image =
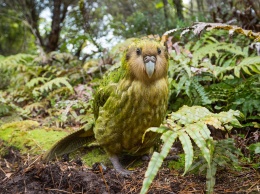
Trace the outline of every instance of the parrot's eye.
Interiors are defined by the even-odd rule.
[[[161,49],[160,48],[156,49],[158,50],[158,54],[161,54]]]
[[[142,49],[138,48],[136,50],[137,55],[141,55],[141,50]]]

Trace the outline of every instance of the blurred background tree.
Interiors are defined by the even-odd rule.
[[[48,53],[54,51],[65,52],[69,52],[83,61],[97,54],[103,55],[106,48],[109,48],[120,41],[130,37],[137,37],[145,35],[154,34],[162,35],[166,31],[178,27],[184,27],[199,21],[228,23],[240,26],[246,29],[256,31],[260,31],[260,2],[252,0],[198,0],[194,1],[184,0],[79,0],[15,0],[11,1],[7,0],[0,0],[0,28],[1,32],[0,43],[0,54],[5,56],[21,52],[30,53],[41,52]]]

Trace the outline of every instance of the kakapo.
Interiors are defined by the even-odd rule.
[[[139,155],[146,154],[155,143],[158,138],[158,134],[152,133],[146,135],[144,141],[142,141],[143,134],[149,127],[159,127],[165,117],[168,101],[168,81],[167,77],[168,67],[168,56],[167,51],[163,44],[153,39],[146,38],[134,40],[127,48],[122,57],[120,67],[106,76],[95,93],[93,103],[93,109],[95,120],[93,127],[87,130],[82,129],[71,134],[56,143],[44,156],[44,160],[48,160],[52,159],[56,156],[71,152],[83,145],[91,135],[94,136],[97,142],[107,153],[114,167],[120,173],[128,175],[129,171],[123,168],[118,158],[121,154],[126,153],[133,155]]]

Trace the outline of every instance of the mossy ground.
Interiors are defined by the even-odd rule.
[[[66,130],[58,128],[49,128],[40,126],[38,122],[30,120],[26,120],[24,121],[17,121],[1,125],[0,128],[0,138],[6,146],[10,146],[14,147],[22,153],[24,154],[28,153],[32,156],[39,155],[45,153],[51,146],[71,132],[71,128]],[[110,164],[108,157],[102,149],[97,147],[92,147],[88,148],[85,148],[81,150],[75,152],[71,154],[71,158],[75,158],[79,156],[81,157],[83,162],[88,166],[92,166],[95,163],[99,162],[105,164],[105,165]],[[4,150],[0,149],[0,155],[4,154]]]
[[[177,160],[173,160],[168,162],[168,166],[171,170],[172,169],[180,171],[184,171],[183,170],[185,167],[185,155],[183,154],[178,154],[179,159]]]
[[[22,153],[29,153],[33,155],[44,153],[47,150],[56,142],[60,139],[68,134],[68,133],[61,129],[57,128],[53,128],[41,127],[39,123],[35,121],[30,120],[26,120],[24,121],[18,121],[5,124],[1,125],[0,130],[0,137],[8,146],[12,146],[16,148]]]
[[[79,150],[70,155],[72,162],[65,162],[57,161],[45,164],[38,160],[38,156],[47,150],[60,139],[70,133],[71,129],[48,128],[40,126],[38,122],[28,120],[14,122],[0,126],[0,139],[5,141],[0,141],[0,164],[2,171],[0,171],[0,184],[0,193],[17,193],[22,190],[26,190],[32,193],[49,193],[53,191],[80,192],[89,193],[89,191],[94,191],[91,193],[102,193],[106,192],[115,193],[137,193],[141,190],[142,183],[148,162],[141,162],[140,158],[127,158],[123,159],[123,164],[130,170],[134,170],[133,178],[127,178],[121,177],[114,172],[111,168],[100,170],[103,168],[94,168],[92,164],[97,164],[101,163],[112,167],[107,155],[105,154],[104,150],[98,147],[86,147]],[[150,193],[169,193],[170,191],[175,193],[179,192],[186,193],[194,192],[194,188],[199,193],[205,192],[205,175],[187,173],[185,176],[182,176],[184,165],[184,154],[178,154],[180,160],[167,162],[167,168],[163,167],[160,170],[150,189]],[[258,191],[259,175],[255,169],[249,168],[244,168],[243,171],[236,171],[226,170],[217,172],[215,189],[216,193],[223,193],[223,191],[231,193],[239,191],[242,193],[255,193]],[[82,161],[83,165],[78,163],[72,161]],[[73,160],[79,156],[80,160]],[[244,174],[250,174],[250,176],[244,176]]]

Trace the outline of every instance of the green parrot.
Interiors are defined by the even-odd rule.
[[[123,174],[129,174],[131,171],[124,169],[117,157],[125,153],[132,155],[140,155],[147,154],[159,139],[158,134],[150,132],[145,135],[145,139],[141,140],[146,129],[153,127],[159,127],[165,117],[168,103],[168,81],[167,77],[168,67],[168,53],[162,43],[152,39],[145,38],[135,40],[131,43],[123,54],[120,67],[106,76],[102,81],[94,96],[93,106],[93,110],[95,118],[95,123],[88,129],[82,129],[69,135],[54,145],[44,156],[44,160],[49,160],[60,155],[71,152],[80,147],[91,140],[95,139],[100,146],[106,151],[116,171]]]

